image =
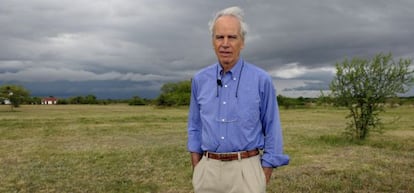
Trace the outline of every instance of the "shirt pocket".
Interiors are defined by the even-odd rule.
[[[246,129],[252,129],[256,128],[260,120],[260,97],[258,96],[250,96],[248,97],[240,97],[238,100],[238,110],[237,114],[239,119],[240,127]]]

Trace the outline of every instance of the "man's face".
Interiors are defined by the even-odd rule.
[[[240,52],[244,47],[244,41],[241,35],[241,31],[240,24],[239,20],[235,17],[231,16],[223,16],[216,20],[213,30],[213,38],[212,42],[218,59],[225,71],[229,70],[235,65],[239,58]]]

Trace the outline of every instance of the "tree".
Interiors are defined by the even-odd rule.
[[[97,101],[97,97],[94,95],[88,94],[90,95],[85,96],[82,104],[95,104],[99,103]]]
[[[316,103],[319,105],[331,105],[334,101],[331,96],[327,95],[326,96],[322,90],[319,92],[321,93],[319,97],[317,99]]]
[[[346,133],[354,139],[362,140],[366,138],[370,131],[381,131],[381,121],[379,117],[379,112],[384,111],[383,103],[385,103],[387,98],[394,97],[400,94],[407,92],[414,80],[412,75],[413,71],[409,69],[412,59],[401,59],[397,62],[393,60],[391,52],[388,56],[381,53],[376,55],[371,59],[364,59],[356,57],[349,61],[346,59],[341,63],[336,63],[336,75],[330,85],[331,93],[334,98],[337,105],[345,106],[350,112],[347,117],[350,120],[346,129]]]
[[[300,105],[301,105],[299,101],[299,100],[292,98],[287,97],[282,95],[278,95],[277,98],[278,104],[279,106],[283,106],[286,109],[294,108]]]
[[[5,99],[9,100],[11,103],[13,108],[14,107],[19,107],[21,103],[28,99],[30,95],[29,91],[27,91],[24,87],[17,85],[4,85],[0,87],[0,99],[4,100]]]
[[[160,106],[172,106],[189,105],[190,101],[191,89],[191,81],[180,81],[182,82],[174,83],[167,83],[162,86],[160,95],[157,99],[156,103]]]
[[[76,97],[72,97],[68,99],[70,105],[71,104],[82,104],[83,100],[83,97],[81,96],[74,96]]]
[[[39,97],[29,97],[26,102],[28,104],[41,104],[41,100],[43,100]]]
[[[146,101],[140,97],[138,96],[132,96],[134,97],[130,100],[129,100],[128,104],[132,106],[135,105],[145,105],[146,103]]]

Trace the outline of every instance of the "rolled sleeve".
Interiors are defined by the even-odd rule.
[[[275,155],[267,154],[265,153],[262,157],[262,163],[261,163],[263,167],[267,167],[276,168],[284,165],[288,165],[290,160],[289,156],[284,154],[279,154]]]
[[[196,85],[194,79],[192,82],[191,93],[190,106],[189,110],[188,123],[188,139],[187,148],[189,152],[202,153],[201,144],[201,123],[200,116],[199,107],[196,100]]]
[[[283,153],[283,140],[282,131],[279,114],[279,110],[276,97],[276,92],[271,81],[271,79],[267,79],[264,88],[263,100],[262,107],[263,111],[261,116],[264,135],[264,152],[262,158],[262,167],[270,167],[274,168],[289,164],[290,157]]]

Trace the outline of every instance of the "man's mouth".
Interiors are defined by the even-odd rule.
[[[221,56],[230,56],[232,53],[233,52],[221,51],[219,52]]]

